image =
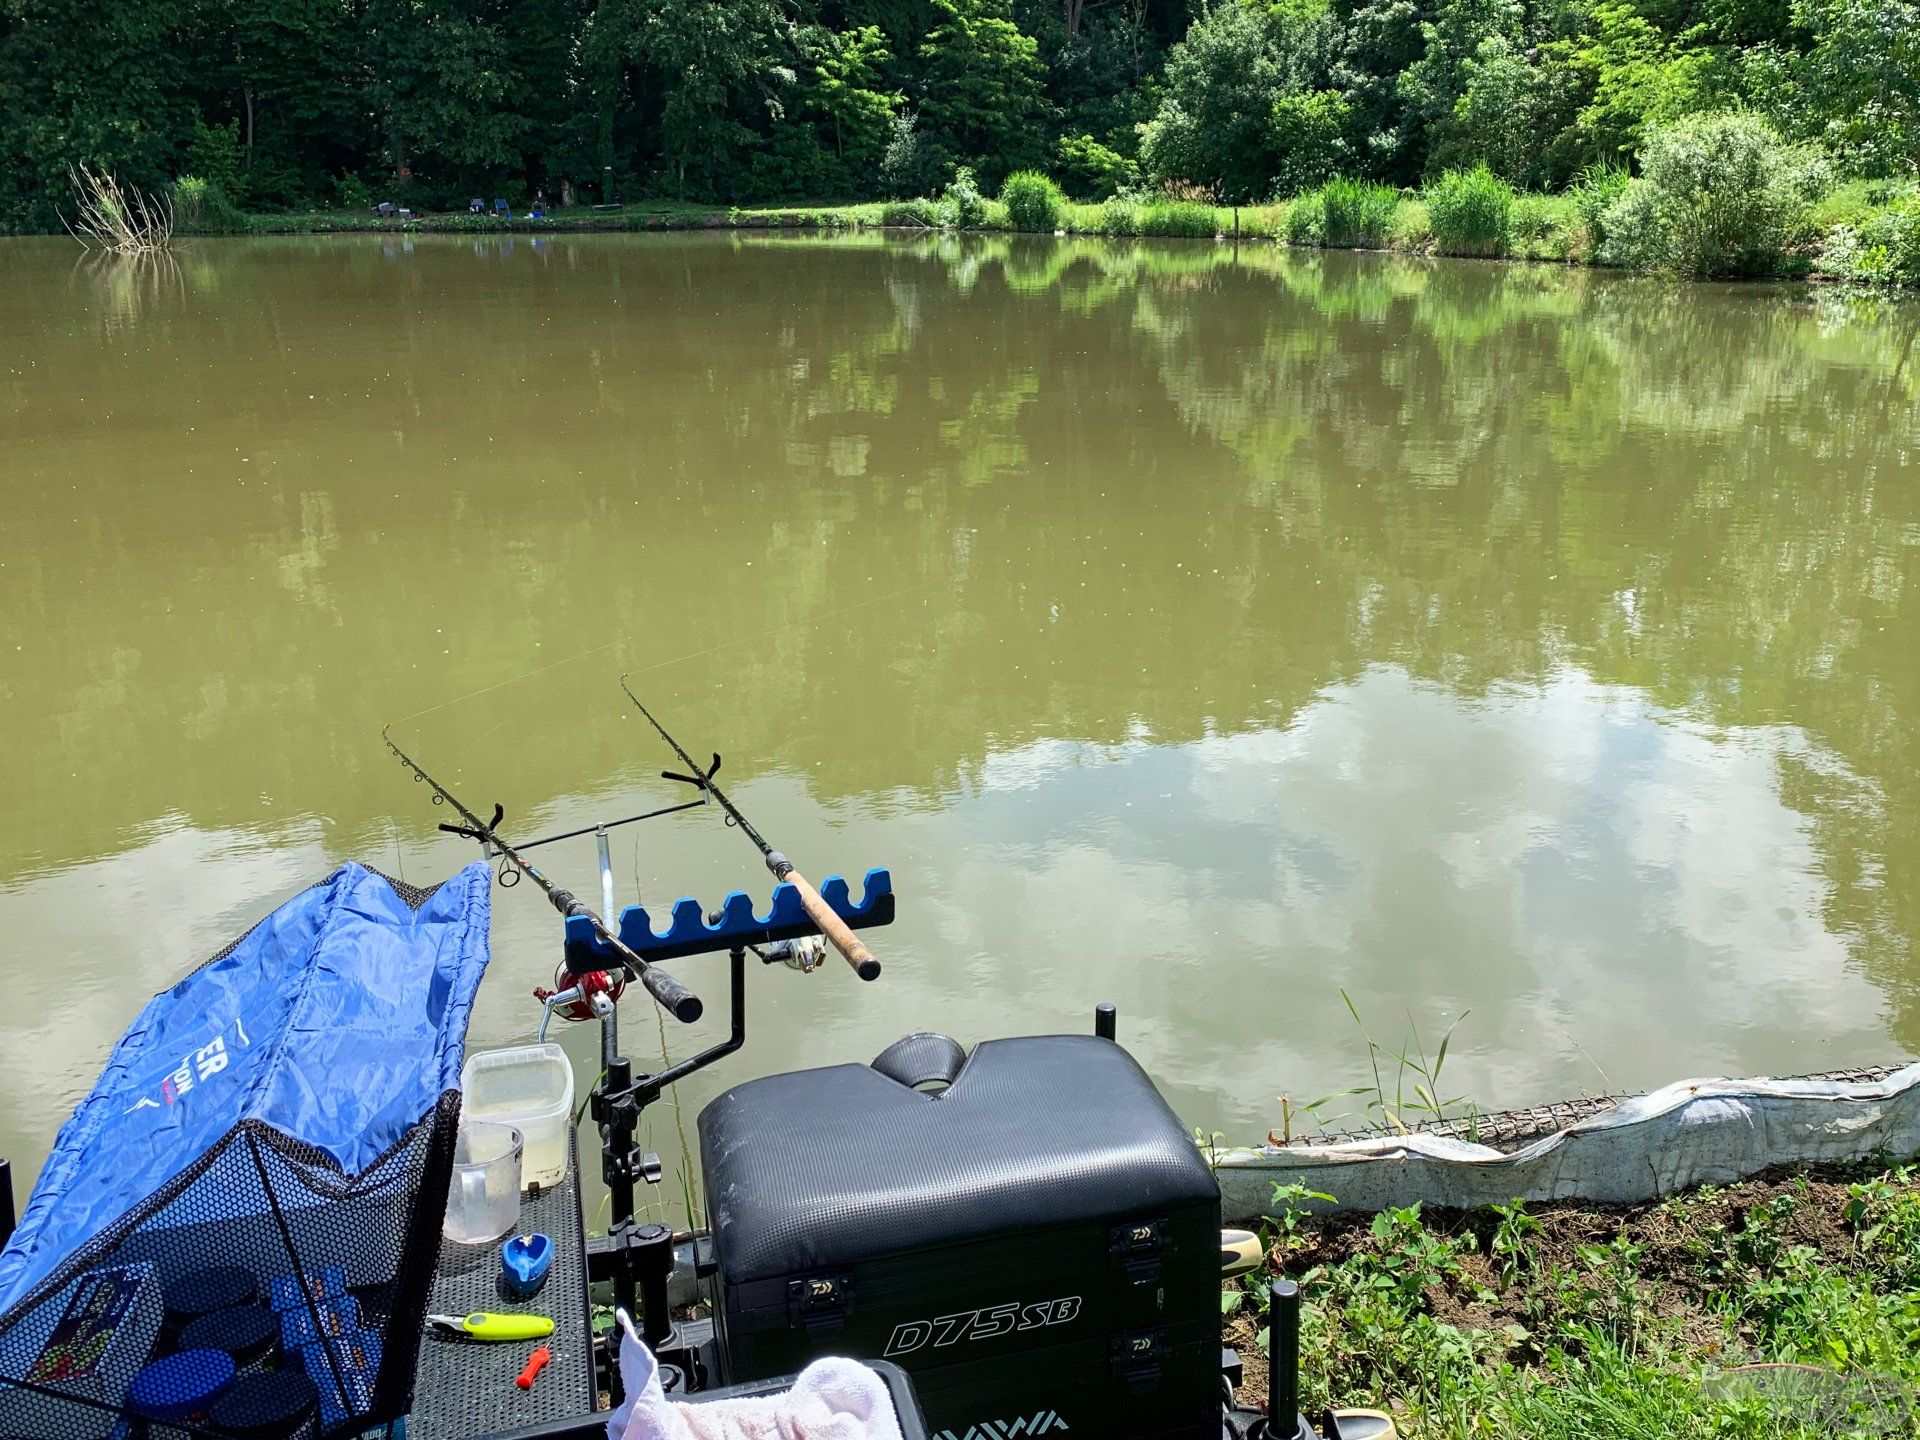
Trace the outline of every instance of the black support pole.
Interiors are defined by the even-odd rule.
[[[1293,1440],[1304,1428],[1299,1412],[1298,1378],[1300,1314],[1300,1297],[1297,1282],[1282,1277],[1272,1282],[1270,1289],[1269,1323],[1267,1428],[1270,1440]]]
[[[1095,1015],[1095,1035],[1099,1038],[1115,1041],[1117,1033],[1117,1009],[1112,1003],[1101,1003],[1096,1006]]]

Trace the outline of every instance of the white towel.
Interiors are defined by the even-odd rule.
[[[657,1361],[641,1340],[624,1309],[616,1314],[622,1334],[618,1360],[625,1399],[611,1414],[607,1426],[608,1440],[902,1440],[890,1393],[884,1381],[871,1369],[847,1358],[830,1357],[813,1362],[799,1374],[790,1390],[767,1396],[689,1404],[669,1401],[660,1384]]]

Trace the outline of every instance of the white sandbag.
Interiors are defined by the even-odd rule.
[[[1294,1185],[1335,1197],[1333,1206],[1309,1201],[1305,1208],[1376,1210],[1413,1204],[1469,1208],[1519,1199],[1635,1203],[1701,1184],[1737,1182],[1775,1165],[1860,1160],[1881,1151],[1902,1159],[1920,1152],[1920,1063],[1911,1064],[1876,1082],[1701,1079],[1681,1082],[1626,1101],[1509,1153],[1451,1137],[1417,1133],[1284,1147],[1230,1148],[1216,1152],[1225,1221],[1237,1223],[1274,1212],[1274,1189]]]

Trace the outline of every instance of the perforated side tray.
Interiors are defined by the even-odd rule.
[[[543,1342],[487,1343],[443,1338],[430,1330],[421,1343],[413,1412],[406,1431],[410,1440],[468,1440],[593,1414],[598,1404],[593,1382],[590,1315],[576,1145],[570,1136],[567,1180],[535,1197],[523,1197],[517,1233],[542,1232],[554,1241],[554,1257],[545,1286],[529,1301],[512,1300],[500,1286],[500,1245],[466,1245],[443,1240],[428,1312],[460,1315],[478,1310],[549,1315],[555,1322],[554,1334]],[[548,1345],[553,1358],[528,1391],[513,1382],[539,1344]]]

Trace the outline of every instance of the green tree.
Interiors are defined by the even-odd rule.
[[[1041,88],[1042,70],[1035,41],[1015,25],[1008,0],[934,0],[935,23],[919,47],[922,94],[919,117],[929,136],[955,158],[973,163],[985,182],[993,184],[1014,168],[1045,163],[1047,138],[1040,131],[1045,109]]]
[[[1794,18],[1816,37],[1798,67],[1798,91],[1812,125],[1794,128],[1823,141],[1846,165],[1868,176],[1909,175],[1920,169],[1920,4],[1912,0],[1798,0]]]
[[[1789,40],[1794,29],[1792,0],[1706,0],[1707,20],[1715,40],[1720,43],[1737,46],[1783,43]]]
[[[352,9],[342,0],[207,0],[194,11],[199,29],[194,45],[204,57],[195,69],[196,101],[211,125],[231,128],[238,145],[240,173],[232,192],[272,206],[311,199],[325,187],[327,176],[364,165],[370,143],[359,92],[360,36]]]
[[[1130,159],[1137,149],[1139,126],[1153,115],[1156,101],[1154,72],[1164,58],[1164,47],[1154,28],[1154,12],[1147,0],[1111,0],[1065,9],[1030,0],[1015,12],[1022,29],[1034,37],[1046,66],[1046,96],[1059,115],[1062,135],[1088,135],[1105,148]]]
[[[1279,195],[1294,195],[1316,188],[1349,166],[1353,154],[1348,139],[1352,126],[1352,105],[1343,93],[1331,89],[1287,91],[1274,100],[1270,120],[1270,144],[1276,158],[1272,192]]]
[[[240,200],[246,196],[246,177],[238,122],[210,126],[196,113],[192,132],[185,146],[179,165],[182,175],[190,175],[219,187],[222,194],[230,200]]]
[[[1431,174],[1481,158],[1485,133],[1472,128],[1460,108],[1469,86],[1475,62],[1489,45],[1511,47],[1519,40],[1523,16],[1520,0],[1442,0],[1432,19],[1421,24],[1422,53],[1398,78],[1396,88],[1405,105],[1409,123],[1426,138],[1425,169]]]
[[[443,198],[516,169],[528,121],[516,107],[518,96],[507,37],[476,12],[427,0],[366,0],[363,18],[366,29],[365,55],[370,74],[369,97],[393,173],[403,178],[417,171],[423,183],[441,188]]]
[[[1139,168],[1135,161],[1103,144],[1091,135],[1063,135],[1058,143],[1056,169],[1068,194],[1080,200],[1099,200],[1111,197],[1118,191],[1135,183],[1139,177]]]
[[[593,99],[578,58],[588,15],[588,0],[506,0],[498,24],[511,60],[517,108],[527,123],[519,138],[520,168],[531,186],[543,188],[556,197],[561,181],[598,175],[593,152]]]
[[[165,0],[0,0],[0,213],[35,227],[57,228],[59,208],[69,202],[68,166],[81,162],[114,173],[124,181],[155,191],[169,178],[175,160],[192,131],[195,112],[187,93],[191,55],[179,39],[185,34],[183,4]]]
[[[1334,29],[1326,9],[1309,3],[1264,9],[1245,3],[1226,3],[1203,15],[1168,55],[1164,90],[1158,111],[1141,136],[1142,167],[1157,180],[1187,180],[1210,187],[1227,204],[1265,199],[1301,175],[1317,174],[1336,157],[1339,137],[1329,131],[1346,127],[1350,110],[1343,98],[1322,94]],[[1303,143],[1311,148],[1302,155],[1290,148]]]
[[[868,25],[840,33],[813,27],[801,40],[807,73],[803,88],[806,108],[821,121],[843,181],[871,175],[880,162],[893,135],[894,118],[904,104],[902,94],[886,86],[884,78],[893,58],[880,26]]]
[[[1589,96],[1574,120],[1572,146],[1584,161],[1620,161],[1639,151],[1652,131],[1710,106],[1716,98],[1716,85],[1724,78],[1713,54],[1704,47],[1705,28],[1699,25],[1677,35],[1666,34],[1628,0],[1597,0],[1578,36],[1546,46],[1550,62],[1566,66],[1575,85]]]
[[[794,66],[795,38],[788,17],[774,0],[639,0],[632,8],[631,54],[645,72],[647,88],[660,99],[654,141],[673,190],[689,197],[718,199],[736,196],[750,172],[747,157],[770,119],[784,114],[796,76]]]
[[[1350,97],[1359,161],[1368,176],[1406,185],[1417,179],[1424,163],[1425,137],[1417,115],[1410,113],[1398,87],[1398,78],[1419,62],[1425,50],[1422,7],[1413,0],[1334,0],[1333,12],[1339,43],[1332,67],[1332,83]]]
[[[1495,34],[1484,39],[1463,65],[1464,88],[1445,127],[1448,149],[1437,147],[1433,165],[1444,159],[1485,161],[1495,173],[1519,186],[1558,189],[1570,182],[1587,158],[1581,151],[1575,121],[1590,93],[1583,73],[1554,62],[1540,48],[1524,49],[1526,41]]]

